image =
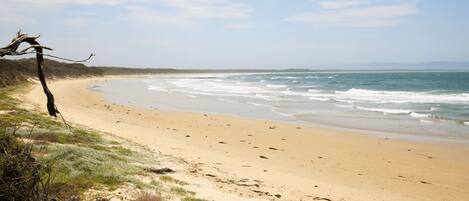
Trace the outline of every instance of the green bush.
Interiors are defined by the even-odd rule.
[[[14,134],[10,134],[6,133],[5,128],[1,128],[0,135],[0,196],[0,200],[9,201],[23,200],[26,201],[39,201],[48,200],[51,195],[49,195],[50,167],[36,160],[32,155],[32,146],[29,144],[25,144],[17,140]]]

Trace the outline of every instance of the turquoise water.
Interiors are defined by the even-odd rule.
[[[411,134],[449,138],[469,138],[469,72],[410,72],[404,71],[372,72],[354,71],[348,72],[338,71],[334,72],[265,73],[247,74],[199,74],[158,76],[136,80],[117,80],[101,84],[99,88],[111,99],[119,103],[150,107],[208,112],[296,122],[303,124],[318,124],[349,128],[405,134]],[[126,89],[126,94],[120,94],[117,89]]]
[[[275,97],[280,100],[283,95],[299,96],[307,97],[314,102],[314,100],[336,103],[338,107],[345,107],[349,106],[359,110],[366,110],[392,114],[406,114],[417,117],[417,116],[426,117],[421,119],[432,120],[430,119],[450,120],[462,124],[469,121],[469,72],[332,72],[328,73],[304,73],[269,75],[245,75],[231,76],[226,78],[237,81],[248,82],[253,84],[263,82],[267,84],[267,87],[277,87],[283,90],[282,95]]]

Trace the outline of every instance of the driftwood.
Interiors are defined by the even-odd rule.
[[[91,54],[86,60],[76,61],[55,56],[46,54],[43,53],[43,50],[52,50],[51,48],[44,46],[40,45],[36,40],[41,36],[29,36],[26,34],[22,34],[21,30],[17,32],[16,37],[12,40],[10,44],[5,47],[0,48],[0,57],[8,56],[15,56],[36,53],[37,69],[39,79],[44,92],[47,98],[47,107],[49,115],[55,117],[60,113],[57,108],[54,101],[54,97],[47,85],[44,73],[43,66],[44,56],[49,56],[60,59],[75,62],[84,62],[90,59],[95,54]],[[19,46],[23,43],[28,43],[30,46],[20,51],[18,51]],[[35,51],[27,51],[33,49]]]

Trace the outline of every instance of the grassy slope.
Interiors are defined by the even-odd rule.
[[[51,182],[49,186],[49,193],[62,199],[67,199],[71,197],[79,197],[86,200],[93,200],[97,197],[117,196],[112,192],[122,189],[135,189],[131,192],[141,192],[142,196],[129,196],[137,199],[164,200],[172,200],[176,199],[197,201],[201,199],[194,198],[195,193],[183,189],[187,182],[177,180],[169,176],[159,176],[145,171],[145,167],[156,167],[159,159],[154,157],[152,153],[147,153],[141,149],[129,146],[126,141],[113,138],[100,132],[82,128],[67,128],[63,123],[44,114],[20,108],[21,101],[10,96],[20,90],[25,90],[30,83],[24,82],[32,72],[27,69],[22,69],[21,78],[17,79],[7,79],[9,87],[0,87],[0,143],[5,144],[2,140],[11,136],[16,140],[15,144],[28,144],[33,146],[32,155],[43,167],[50,167]],[[71,75],[66,71],[58,70],[52,74],[57,77],[71,77],[87,75],[99,75],[99,73],[74,66]],[[6,162],[5,154],[0,152],[0,163]],[[0,164],[0,176],[4,176],[4,164]],[[15,73],[3,70],[1,76]],[[14,69],[20,71],[23,64],[19,64]]]
[[[133,68],[111,67],[88,67],[82,64],[72,63],[64,63],[46,59],[44,62],[45,73],[48,78],[63,78],[68,77],[89,76],[116,75],[141,74],[151,74],[174,73],[243,73],[266,72],[287,72],[308,71],[303,69],[277,70],[242,69],[228,69],[222,70],[208,69],[182,70],[167,68]],[[16,60],[0,59],[0,87],[3,87],[24,81],[29,78],[33,78],[37,76],[36,61],[33,57],[30,59],[22,59]]]
[[[37,65],[35,59],[26,59],[14,60],[0,59],[0,87],[4,87],[9,85],[13,85],[24,81],[30,78],[35,78],[37,75]],[[44,67],[45,73],[48,78],[64,78],[68,77],[91,76],[99,76],[103,75],[103,71],[95,68],[90,68],[82,64],[77,64],[63,63],[51,60],[44,60]]]

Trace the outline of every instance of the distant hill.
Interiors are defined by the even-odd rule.
[[[44,69],[46,77],[51,78],[62,78],[79,77],[94,76],[113,75],[136,74],[151,74],[174,73],[242,73],[265,72],[271,72],[275,71],[280,72],[285,72],[306,71],[300,69],[278,70],[267,70],[245,69],[212,70],[196,69],[198,70],[185,70],[165,68],[135,68],[113,67],[89,67],[80,63],[65,63],[46,59],[44,62]],[[0,59],[0,87],[2,87],[18,83],[26,80],[30,78],[37,78],[37,66],[35,58],[30,59],[20,59],[16,60]]]
[[[184,73],[251,73],[274,72],[292,72],[321,71],[330,69],[345,70],[469,70],[469,62],[438,62],[416,63],[386,63],[382,62],[362,64],[347,64],[323,65],[306,69],[282,69],[278,70],[264,69],[192,69],[152,68],[136,68],[114,67],[89,67],[80,63],[65,63],[46,59],[44,62],[45,73],[48,78],[60,78],[109,75],[140,74]],[[0,87],[14,84],[28,79],[37,77],[36,59],[32,58],[30,59],[20,59],[16,60],[0,59]]]
[[[388,70],[392,69],[401,70],[469,70],[469,61],[463,61],[461,62],[435,62],[413,63],[405,63],[383,62],[377,62],[361,64],[341,64],[321,65],[316,68],[329,69],[345,69],[350,70],[354,69],[365,70]]]
[[[0,59],[0,87],[14,84],[19,82],[24,81],[29,78],[37,78],[37,65],[35,59],[31,58],[32,59],[22,59],[16,60]],[[100,76],[104,74],[101,70],[88,67],[82,64],[70,63],[64,63],[51,60],[44,60],[44,69],[46,77],[51,78],[65,78],[69,77],[92,76]]]
[[[298,72],[311,71],[306,69],[287,69],[283,70],[261,69],[184,69],[162,68],[136,68],[114,67],[92,67],[102,71],[106,75],[110,75],[133,74],[152,74],[175,73],[251,73],[274,72]]]

